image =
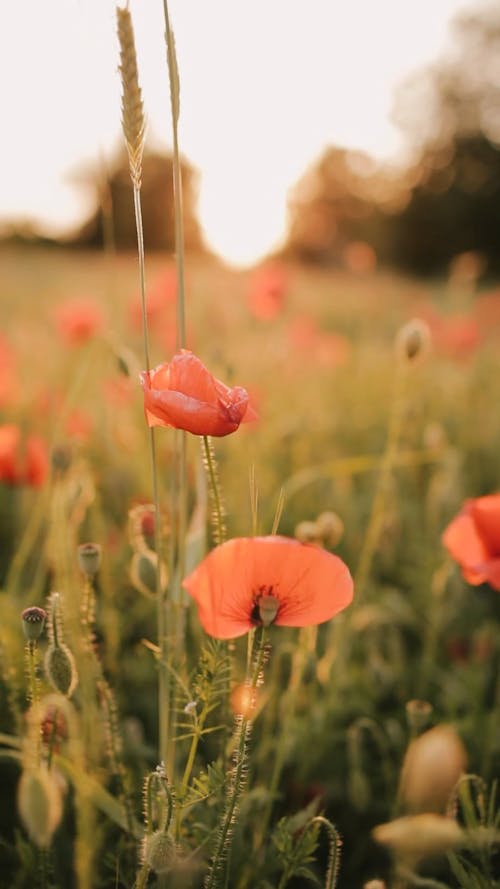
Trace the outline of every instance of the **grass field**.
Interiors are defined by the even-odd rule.
[[[500,656],[498,594],[494,583],[467,583],[441,537],[466,500],[500,492],[500,289],[457,276],[425,283],[387,272],[326,271],[274,263],[249,271],[235,271],[207,258],[187,258],[187,346],[225,384],[245,386],[259,418],[226,437],[212,439],[229,538],[274,533],[311,540],[318,515],[336,513],[336,537],[320,541],[346,563],[354,579],[354,603],[319,628],[271,627],[251,720],[240,703],[235,736],[230,705],[250,657],[246,635],[228,646],[207,639],[191,598],[177,589],[168,673],[175,742],[166,778],[158,772],[158,618],[155,596],[155,546],[131,524],[130,510],[152,500],[151,464],[139,371],[145,368],[136,257],[4,248],[0,254],[0,567],[2,590],[0,713],[3,801],[0,817],[0,887],[143,887],[226,886],[232,889],[318,885],[345,889],[418,886],[478,889],[494,886],[499,832],[494,795],[500,760],[498,669]],[[20,613],[29,606],[47,607],[47,596],[59,591],[67,644],[80,680],[74,691],[58,689],[41,663],[53,640],[25,641]],[[175,272],[171,259],[146,255],[151,364],[167,363],[175,352]],[[185,570],[192,569],[216,541],[199,437],[185,436],[188,520]],[[168,554],[174,432],[155,429],[159,495]],[[205,876],[236,778],[231,768],[242,725],[249,736],[226,842],[216,874]],[[102,561],[96,579],[81,577],[76,547],[90,540],[102,546]],[[409,751],[417,736],[425,740],[413,780],[420,791],[410,790]],[[492,558],[500,558],[500,510],[492,525]],[[171,823],[165,827],[171,792],[177,799]],[[146,777],[146,822],[141,796]],[[147,549],[145,562],[132,558]]]

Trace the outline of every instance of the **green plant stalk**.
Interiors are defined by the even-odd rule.
[[[187,434],[183,431],[175,431],[174,439],[173,478],[171,492],[171,544],[170,548],[171,597],[175,605],[175,624],[173,642],[174,651],[178,658],[184,648],[185,624],[181,585],[185,570],[185,545],[187,529]],[[163,0],[168,73],[169,77],[173,142],[172,170],[173,180],[175,242],[177,281],[176,345],[178,351],[186,346],[185,302],[184,247],[184,234],[182,200],[182,183],[178,136],[179,102],[179,79],[173,32],[171,28],[167,0]],[[174,752],[175,738],[169,739],[165,760],[169,774],[173,777],[175,758]],[[169,695],[169,707],[173,708],[173,695]]]
[[[168,743],[170,727],[170,708],[171,688],[170,677],[165,665],[167,658],[168,604],[167,598],[162,589],[161,574],[161,554],[162,546],[160,528],[160,516],[159,493],[155,435],[154,427],[149,427],[149,443],[155,522],[154,528],[155,548],[157,555],[156,575],[157,593],[157,623],[158,643],[160,651],[158,692],[159,754],[160,762],[166,762],[168,757]],[[145,271],[145,257],[140,188],[134,181],[133,188],[135,217],[137,240],[141,299],[143,325],[143,339],[145,366],[148,374],[151,368],[147,317]]]
[[[212,859],[211,866],[204,883],[205,889],[216,889],[221,883],[220,878],[222,874],[225,854],[229,853],[230,839],[230,831],[236,814],[239,798],[245,778],[246,761],[246,747],[248,742],[252,724],[251,717],[243,714],[238,719],[236,729],[236,747],[234,755],[234,766],[232,771],[229,795],[220,828],[218,833],[217,844]],[[257,650],[252,673],[247,673],[246,686],[254,693],[259,685],[259,679],[263,666],[264,661],[266,628],[261,626],[256,632],[255,645]]]
[[[281,711],[283,715],[280,721],[280,733],[284,738],[288,734],[294,719],[297,701],[297,696],[301,683],[311,639],[311,634],[306,631],[317,628],[302,628],[300,632],[300,642],[293,655],[291,673],[288,688],[281,700]],[[279,742],[277,749],[270,781],[268,787],[268,799],[260,824],[254,847],[258,849],[266,834],[272,813],[274,799],[285,763],[285,746]],[[316,631],[313,635],[313,645],[315,648]]]
[[[388,485],[397,457],[400,436],[405,403],[406,385],[408,364],[400,360],[396,365],[394,380],[394,389],[389,420],[386,446],[382,459],[373,500],[369,522],[354,578],[354,583],[358,596],[362,594],[371,569],[373,558],[379,541],[385,514],[385,505]]]
[[[223,543],[226,537],[226,530],[224,520],[224,515],[221,492],[214,463],[213,449],[210,440],[205,434],[202,439],[203,445],[203,449],[204,461],[208,474],[210,492],[213,504],[215,517],[214,538],[217,545]]]

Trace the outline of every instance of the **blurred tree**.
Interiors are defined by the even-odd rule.
[[[454,49],[447,58],[413,75],[404,82],[397,93],[394,116],[396,121],[407,134],[414,150],[413,173],[414,185],[407,205],[394,221],[390,258],[398,264],[418,272],[433,272],[447,264],[459,253],[474,250],[485,256],[490,272],[500,272],[500,6],[496,3],[461,15],[453,23]]]
[[[453,22],[453,50],[443,59],[409,77],[397,91],[394,119],[406,134],[411,151],[405,167],[398,169],[377,165],[365,155],[330,147],[290,192],[288,237],[285,252],[303,260],[318,262],[341,262],[351,241],[369,243],[380,261],[417,273],[443,272],[458,254],[474,250],[486,259],[489,272],[500,272],[500,6],[496,2],[463,14]]]
[[[135,249],[137,244],[133,197],[127,154],[120,152],[104,176],[103,170],[95,169],[78,177],[81,183],[94,189],[96,207],[91,216],[71,238],[73,244],[88,247],[102,247],[105,239],[112,239],[117,249],[122,250]],[[143,161],[143,172],[141,192],[141,202],[145,243],[146,249],[173,251],[175,246],[174,213],[172,175],[172,160],[170,156],[146,151]],[[205,249],[199,223],[196,216],[196,172],[186,161],[182,161],[183,208],[185,245],[187,250],[198,251]]]

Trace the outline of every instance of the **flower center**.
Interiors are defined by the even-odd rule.
[[[254,624],[258,625],[269,626],[276,619],[280,605],[280,601],[273,593],[273,586],[266,587],[264,586],[259,588],[254,598],[254,602],[251,614],[251,619]]]

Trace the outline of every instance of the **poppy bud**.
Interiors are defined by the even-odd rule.
[[[386,884],[383,880],[375,879],[367,882],[363,885],[363,889],[386,889]]]
[[[461,740],[453,728],[446,725],[438,725],[420,735],[410,743],[405,756],[401,773],[400,788],[400,800],[406,808],[413,812],[444,812],[454,787],[466,767],[467,755]]]
[[[344,529],[344,524],[338,515],[332,511],[327,511],[320,514],[315,521],[317,535],[321,538],[328,547],[334,548],[340,541],[343,535]]]
[[[319,536],[318,530],[316,522],[308,521],[302,521],[297,524],[294,531],[294,535],[296,539],[303,543],[318,542]]]
[[[426,322],[418,318],[408,321],[398,332],[396,338],[396,350],[399,357],[408,361],[412,361],[427,351],[430,345],[430,329]]]
[[[22,615],[21,614],[24,634],[28,642],[32,642],[38,640],[41,636],[43,632],[47,615],[45,610],[36,606],[32,606],[23,610]]]
[[[158,590],[158,579],[157,574],[158,558],[155,552],[151,550],[137,551],[133,554],[130,569],[130,578],[133,585],[138,591],[149,597],[155,596]],[[160,585],[161,589],[165,588],[167,581],[166,570],[164,564],[160,563]]]
[[[416,863],[425,857],[450,851],[462,843],[464,839],[464,833],[455,820],[444,816],[430,813],[402,817],[374,828],[373,835],[376,842],[389,846],[396,854],[410,862]]]
[[[77,685],[78,679],[75,661],[71,652],[63,640],[63,627],[59,592],[52,592],[49,598],[49,646],[45,656],[44,665],[48,680],[55,690],[69,698]]]
[[[418,733],[427,726],[433,709],[432,705],[428,702],[423,700],[414,699],[406,703],[406,715],[409,727],[413,733]]]
[[[31,840],[40,848],[48,848],[53,834],[61,819],[63,807],[60,788],[53,775],[44,767],[40,767],[35,770],[24,770],[20,778],[17,797],[19,814]]]
[[[99,544],[89,542],[78,546],[78,558],[79,566],[82,572],[88,579],[92,579],[98,572],[100,567],[102,550]]]
[[[44,664],[47,677],[50,683],[54,689],[69,698],[73,692],[77,684],[77,674],[75,662],[72,654],[64,643],[56,646],[52,644],[46,652]]]
[[[142,856],[143,862],[149,866],[155,873],[160,874],[167,873],[176,864],[177,858],[177,851],[175,843],[172,837],[162,831],[158,830],[150,834],[147,834],[144,838],[142,848]]]

